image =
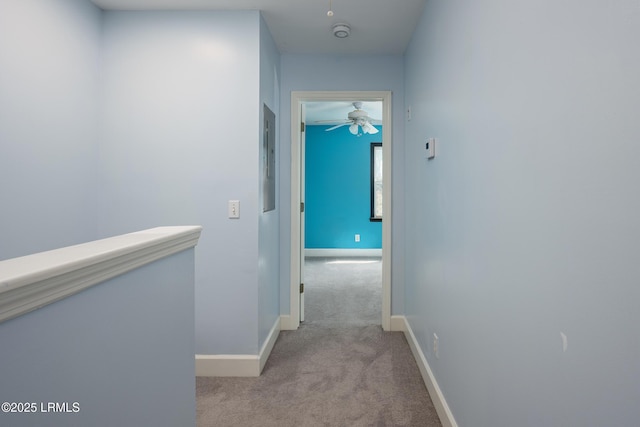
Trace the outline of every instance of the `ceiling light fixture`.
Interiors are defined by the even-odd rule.
[[[377,129],[368,122],[365,122],[362,126],[363,132],[365,133],[372,134],[376,134],[380,131]]]
[[[329,0],[329,9],[327,13],[328,18],[329,17],[333,17],[334,13],[332,10],[332,0]]]
[[[345,38],[349,37],[350,33],[350,27],[346,24],[342,23],[338,23],[333,26],[332,29],[334,36],[335,36],[339,38]]]

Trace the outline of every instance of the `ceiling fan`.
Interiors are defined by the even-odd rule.
[[[349,125],[349,131],[354,135],[359,135],[359,128],[361,128],[363,133],[374,134],[378,133],[380,131],[371,124],[372,121],[378,121],[369,117],[367,112],[361,109],[362,106],[362,102],[357,101],[353,103],[355,110],[348,113],[348,117],[345,122],[326,129],[325,131],[331,131],[341,127]]]

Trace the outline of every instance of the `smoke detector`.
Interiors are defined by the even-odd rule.
[[[347,24],[341,23],[337,23],[339,24],[336,24],[332,27],[333,35],[339,38],[347,38],[350,34],[350,28]]]

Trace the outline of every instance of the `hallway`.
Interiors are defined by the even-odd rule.
[[[401,332],[383,332],[380,326],[381,310],[381,260],[374,258],[358,259],[312,258],[305,263],[306,320],[297,331],[282,331],[261,376],[257,378],[213,378],[197,377],[197,426],[437,426],[441,425],[405,338]]]
[[[382,262],[380,258],[340,258],[306,257],[305,262],[305,319],[304,326],[315,325],[327,327],[364,326],[381,325],[381,288]]]

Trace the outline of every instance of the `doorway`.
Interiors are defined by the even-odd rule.
[[[293,91],[291,98],[291,257],[290,317],[287,325],[283,325],[283,329],[298,329],[300,322],[300,317],[304,310],[304,291],[302,286],[304,275],[304,175],[303,165],[304,133],[302,124],[304,120],[303,106],[305,102],[334,101],[382,101],[382,106],[383,180],[383,206],[384,218],[382,222],[382,285],[381,298],[382,314],[380,324],[384,330],[390,330],[391,294],[391,169],[392,162],[391,137],[391,91],[335,92],[299,92]]]

